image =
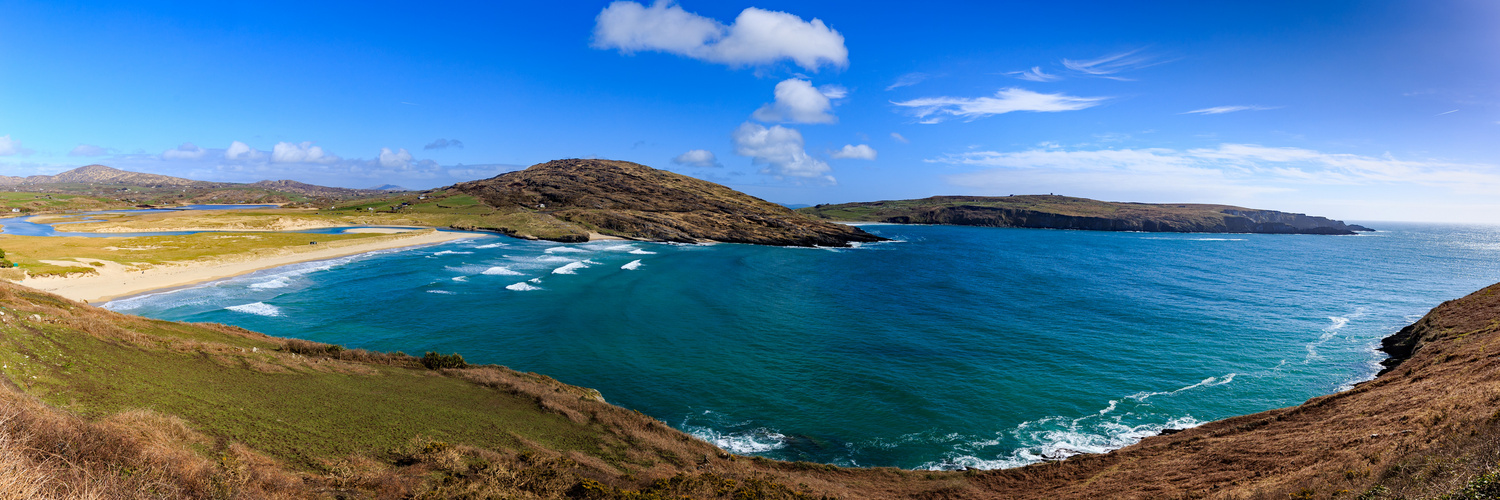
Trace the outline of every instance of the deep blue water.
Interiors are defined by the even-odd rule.
[[[566,245],[493,238],[295,265],[202,286],[108,303],[115,310],[174,320],[224,322],[272,334],[386,351],[462,353],[471,362],[502,364],[600,390],[610,402],[646,413],[739,453],[849,465],[929,468],[1017,466],[1044,458],[1117,448],[1159,431],[1289,405],[1339,390],[1375,374],[1378,342],[1438,304],[1500,281],[1500,227],[1367,223],[1381,232],[1351,236],[1157,234],[956,227],[871,225],[865,229],[899,241],[839,250],[724,245],[694,246],[617,242]]]

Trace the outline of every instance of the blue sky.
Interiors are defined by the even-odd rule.
[[[154,3],[0,2],[0,175],[50,174],[90,163],[209,180],[291,179],[350,188],[392,184],[421,189],[484,177],[557,158],[594,157],[628,160],[707,179],[782,203],[822,203],[961,194],[1054,193],[1121,201],[1226,203],[1351,219],[1500,222],[1500,3],[1477,1],[1159,2],[1144,6],[1115,2],[1004,3],[756,1],[736,2],[386,3]]]

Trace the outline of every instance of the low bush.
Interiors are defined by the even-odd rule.
[[[435,352],[427,352],[421,360],[422,365],[429,369],[434,370],[449,368],[459,369],[468,367],[469,365],[460,354],[456,353],[448,355],[442,355]]]

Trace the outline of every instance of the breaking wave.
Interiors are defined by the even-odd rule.
[[[480,274],[489,275],[522,275],[522,273],[511,270],[507,267],[503,266],[494,266],[485,270]]]
[[[620,269],[629,270],[636,270],[642,265],[641,260],[635,260],[623,265]]]
[[[526,282],[520,282],[513,284],[506,287],[507,289],[517,291],[525,291],[540,290],[541,288],[532,285]]]
[[[272,317],[282,316],[280,308],[261,302],[226,307],[225,309],[232,311],[263,316]]]

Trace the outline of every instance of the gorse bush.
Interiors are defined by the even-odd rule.
[[[448,355],[442,355],[435,352],[427,352],[421,360],[422,365],[429,369],[435,370],[439,369],[452,368],[459,369],[468,367],[468,364],[460,354],[456,353]]]

